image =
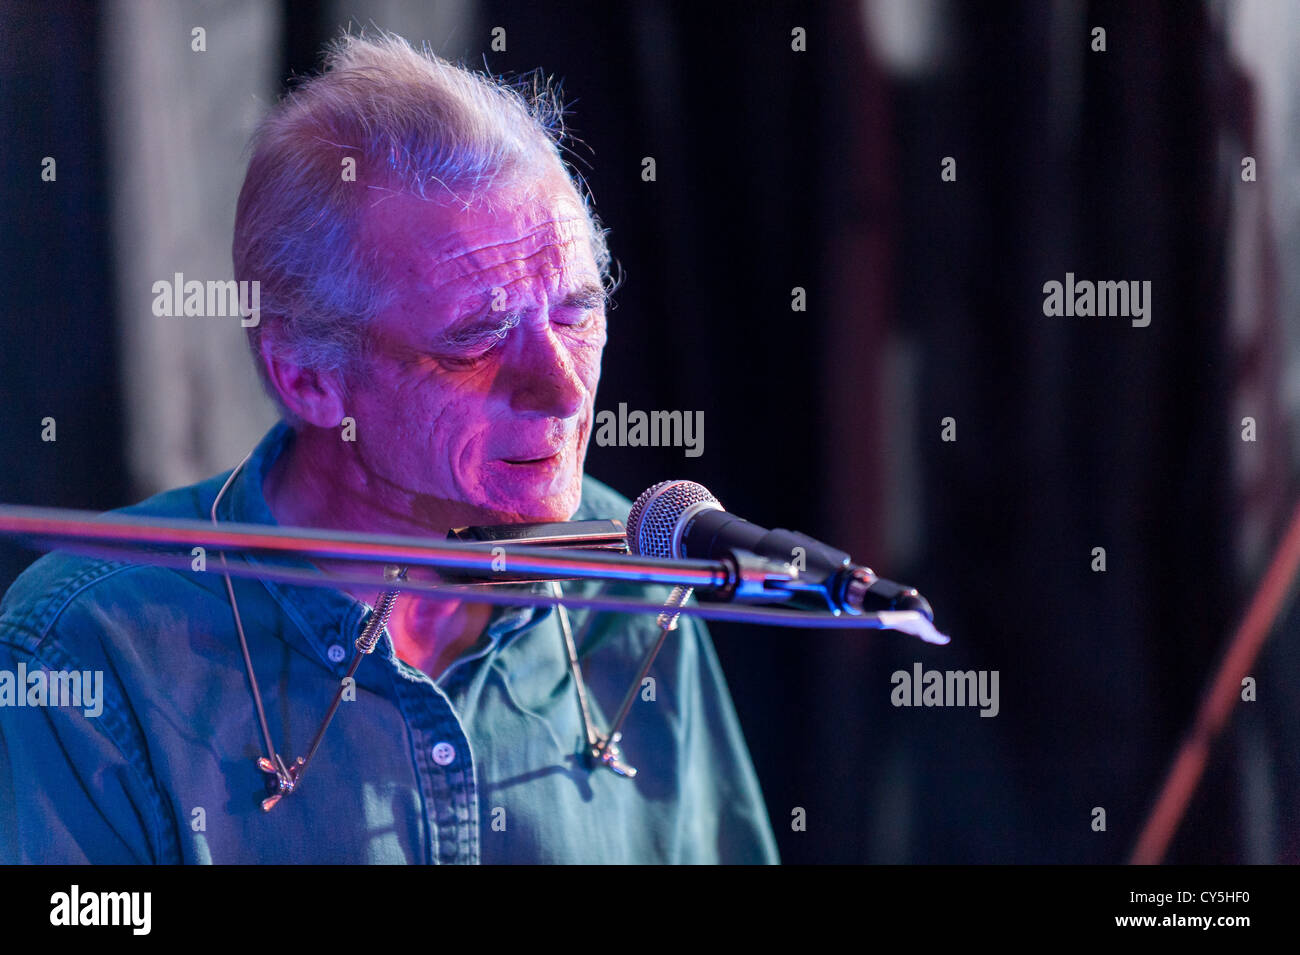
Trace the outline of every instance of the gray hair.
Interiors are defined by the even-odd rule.
[[[514,82],[468,70],[425,51],[416,51],[401,36],[384,34],[341,37],[328,48],[322,73],[297,86],[264,118],[251,142],[252,154],[238,202],[232,252],[236,280],[260,281],[260,323],[248,329],[250,347],[267,391],[293,421],[270,382],[259,349],[265,333],[275,356],[304,368],[348,373],[364,350],[366,326],[389,301],[373,260],[354,241],[367,184],[387,184],[424,198],[439,198],[444,190],[466,201],[527,180],[558,166],[574,184],[587,213],[594,256],[607,292],[612,290],[606,234],[592,208],[590,195],[580,174],[571,173],[561,157],[565,136],[559,92],[538,71]],[[354,159],[357,182],[344,181],[342,172],[347,158]]]

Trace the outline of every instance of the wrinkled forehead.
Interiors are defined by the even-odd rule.
[[[469,200],[452,197],[426,199],[398,190],[375,190],[375,198],[363,209],[358,238],[373,256],[385,281],[408,293],[448,300],[486,293],[500,287],[513,292],[553,292],[565,285],[599,280],[592,250],[591,226],[577,191],[561,171],[552,175],[484,193]]]

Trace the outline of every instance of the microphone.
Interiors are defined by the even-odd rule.
[[[739,560],[736,551],[747,552],[764,559],[791,565],[797,572],[786,586],[791,591],[814,595],[834,612],[858,614],[886,611],[917,611],[933,622],[932,606],[916,589],[879,577],[869,567],[853,563],[849,555],[800,533],[779,529],[767,530],[729,513],[704,486],[690,481],[672,480],[658,483],[640,494],[630,511],[626,527],[628,550],[635,555],[671,559]]]

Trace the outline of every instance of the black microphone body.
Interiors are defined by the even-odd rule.
[[[668,481],[648,489],[635,503],[628,521],[628,545],[633,552],[656,556],[718,560],[733,556],[738,549],[797,568],[803,591],[816,593],[833,611],[857,614],[882,611],[918,611],[933,621],[932,607],[916,589],[877,576],[870,568],[853,563],[849,555],[803,534],[779,528],[768,530],[727,512],[707,490],[691,481]]]

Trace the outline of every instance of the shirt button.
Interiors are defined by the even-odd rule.
[[[330,645],[327,650],[327,657],[331,662],[336,664],[342,662],[345,656],[345,648],[340,644],[336,643]]]
[[[453,745],[446,742],[439,742],[432,747],[432,757],[435,763],[440,766],[446,766],[450,764],[454,761],[456,753]]]

